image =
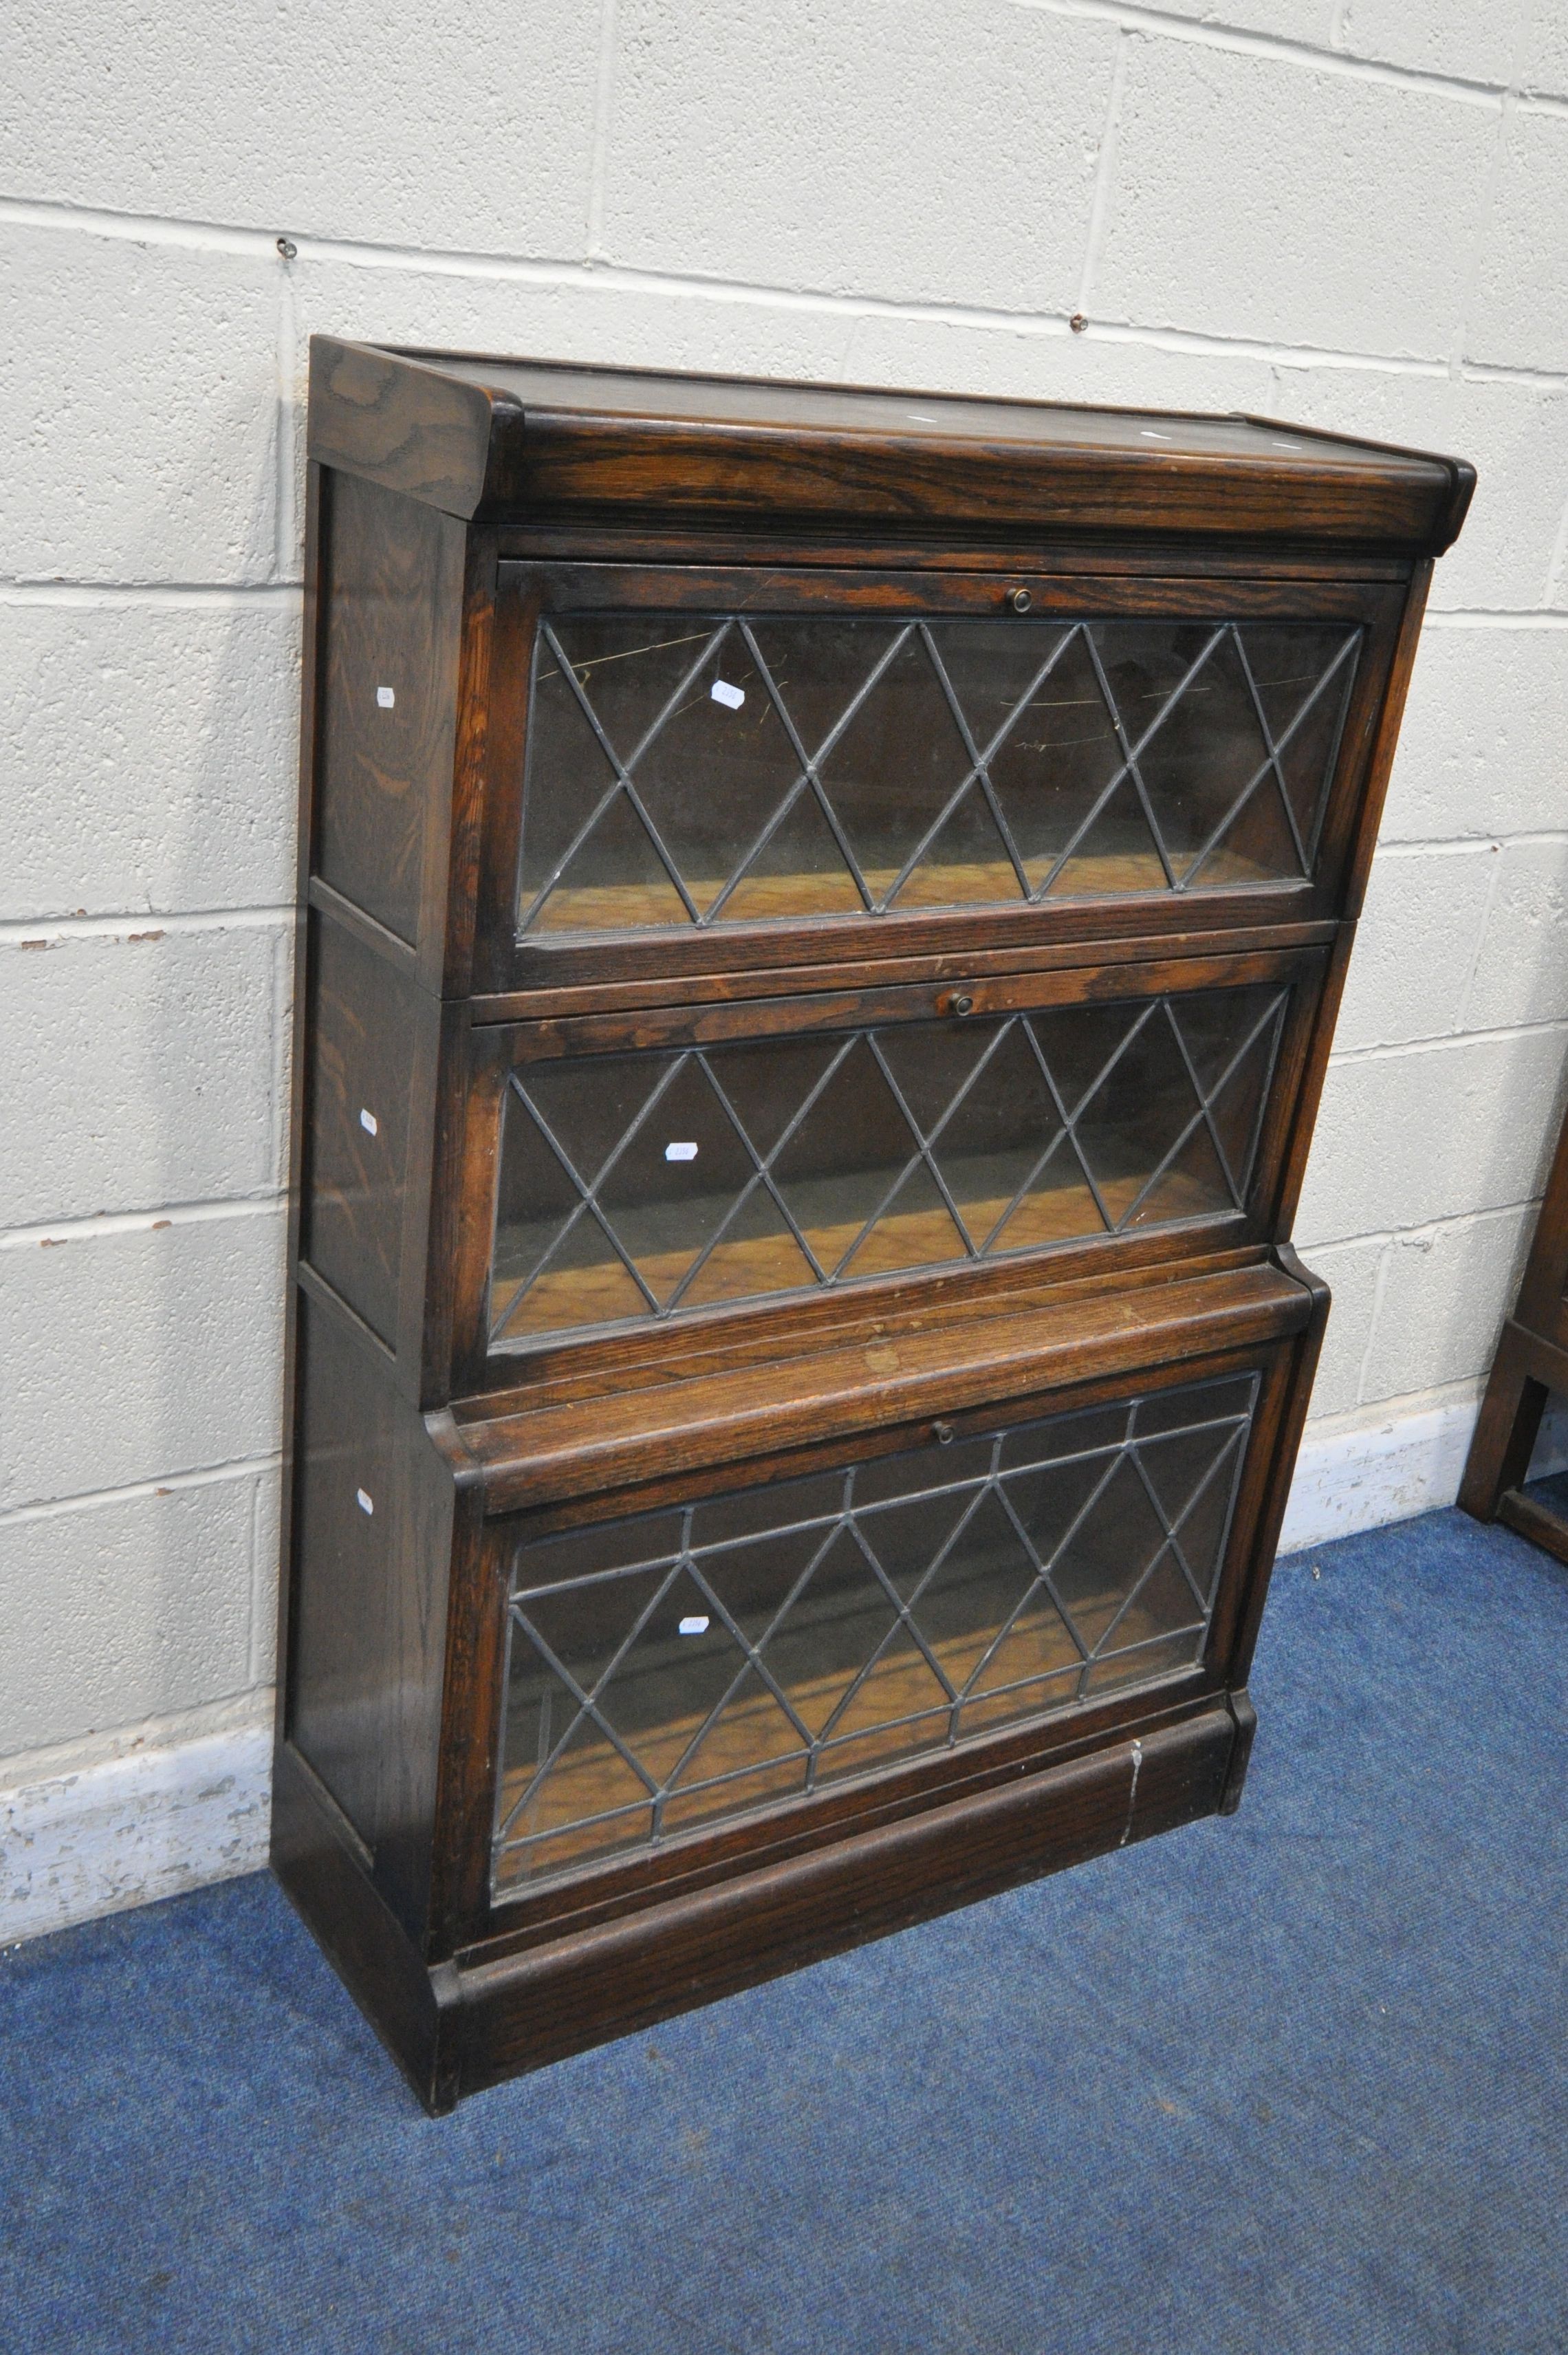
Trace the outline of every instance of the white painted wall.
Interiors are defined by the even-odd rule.
[[[1292,1527],[1304,1540],[1451,1497],[1477,1391],[1527,1232],[1568,1050],[1568,15],[1552,0],[560,0],[442,19],[405,0],[202,11],[139,0],[12,0],[3,49],[0,404],[0,1806],[10,1809],[0,1901],[18,1933],[248,1864],[259,1852],[272,1611],[304,352],[310,330],[522,353],[1180,407],[1246,409],[1464,453],[1481,472],[1466,538],[1440,568],[1299,1229],[1338,1296]]]

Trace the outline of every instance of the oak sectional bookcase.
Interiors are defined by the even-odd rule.
[[[1457,533],[1474,478],[1464,464],[1267,424],[407,354],[318,338],[313,346],[286,1518],[273,1856],[283,1881],[428,2105],[1013,1883],[1238,1803],[1253,1722],[1245,1679],[1328,1302],[1286,1243],[1433,559]]]

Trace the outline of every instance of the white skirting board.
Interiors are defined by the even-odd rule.
[[[262,1868],[267,1859],[272,1737],[270,1726],[251,1725],[148,1749],[0,1791],[0,1946]]]
[[[1454,1503],[1478,1412],[1478,1400],[1467,1399],[1368,1424],[1315,1434],[1309,1426],[1301,1446],[1283,1525],[1279,1551],[1287,1554]]]
[[[0,1946],[259,1869],[267,1861],[271,1729],[254,1722],[29,1781],[7,1781],[0,1766]],[[1284,1526],[1281,1551],[1295,1551],[1450,1504],[1455,1499],[1477,1409],[1472,1397],[1372,1423],[1305,1437]]]

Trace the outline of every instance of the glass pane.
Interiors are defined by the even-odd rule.
[[[1131,794],[1122,837],[1103,826],[1085,839],[1108,791],[1125,770],[1125,753],[1084,633],[1076,631],[1022,708],[989,762],[990,778],[1026,868],[1031,890],[1038,892],[1057,879],[1060,866],[1075,856],[1074,879],[1077,890],[1109,891],[1161,888],[1164,880],[1152,837]]]
[[[894,1273],[963,1257],[964,1237],[929,1169],[918,1164],[899,1184],[890,1201],[844,1263],[842,1272],[848,1276],[868,1276]]]
[[[1150,1393],[1138,1403],[1136,1423],[1138,1437],[1186,1429],[1193,1423],[1244,1420],[1251,1409],[1253,1388],[1252,1376],[1235,1377],[1197,1388],[1186,1386]]]
[[[918,1145],[865,1036],[855,1039],[772,1157],[771,1170],[784,1201],[827,1276],[836,1274],[869,1225],[890,1203],[906,1170],[918,1156]]]
[[[1352,655],[1357,633],[1339,626],[1250,625],[1240,634],[1303,843],[1309,858],[1314,856],[1329,778],[1356,667]]]
[[[536,903],[565,865],[583,833],[619,789],[615,767],[571,683],[570,674],[550,643],[541,640],[536,661],[528,722],[530,775],[529,818],[524,843],[521,879],[521,902],[524,924],[539,920]]]
[[[504,1117],[496,1226],[490,1313],[497,1332],[506,1331],[511,1308],[562,1239],[574,1212],[581,1216],[581,1197],[556,1154],[548,1146],[533,1116],[520,1104],[516,1114]]]
[[[805,781],[787,802],[777,823],[749,858],[717,911],[729,922],[787,920],[803,915],[859,914],[867,904],[840,840],[827,816],[819,794]]]
[[[933,908],[1280,881],[1311,868],[1360,634],[1342,625],[1197,622],[901,621],[847,614],[783,616],[665,613],[560,616],[541,626],[534,663],[525,783],[519,924],[524,931],[575,934]]]
[[[1217,1153],[1203,1124],[1201,1101],[1164,1003],[1156,1003],[1129,1022],[1123,1048],[1075,1116],[1074,1135],[1112,1225],[1179,1220],[1232,1207]],[[1159,1208],[1150,1212],[1148,1196],[1159,1186]]]
[[[503,1761],[497,1801],[496,1886],[502,1891],[904,1758],[930,1753],[968,1735],[1069,1707],[1090,1692],[1179,1670],[1199,1657],[1232,1515],[1257,1380],[1250,1374],[880,1457],[856,1467],[703,1500],[693,1507],[520,1542],[514,1559]]]
[[[1129,1458],[1119,1462],[1098,1491],[1093,1507],[1050,1560],[1052,1586],[1074,1628],[1092,1653],[1105,1643],[1125,1606],[1166,1545],[1167,1534],[1157,1506]]]
[[[978,781],[971,783],[921,851],[919,860],[905,879],[887,890],[887,901],[901,910],[1022,900],[1024,892],[1009,857],[994,810]]]
[[[975,765],[921,631],[913,624],[906,629],[894,653],[818,762],[818,773],[874,898],[884,902],[956,794]],[[992,858],[1002,852],[998,838]]]
[[[574,849],[528,922],[545,932],[575,932],[603,929],[661,927],[688,921],[688,911],[644,820],[624,790],[617,789],[590,830]]]
[[[1280,1033],[1283,1009],[1277,992],[1260,990],[1232,993],[1206,993],[1171,1004],[1172,1018],[1211,1114],[1213,1136],[1225,1164],[1228,1179],[1238,1199],[1243,1197]]]
[[[1022,1021],[1003,1025],[982,1070],[944,1116],[933,1123],[933,1153],[976,1251],[987,1248],[1014,1205],[1055,1155],[1065,1126]],[[1008,1238],[1008,1249],[1020,1247],[1017,1236]],[[1090,1206],[1090,1231],[1098,1223]],[[1085,1232],[1081,1222],[1068,1231]]]
[[[778,698],[805,759],[816,762],[847,724],[848,717],[880,670],[900,648],[907,631],[901,623],[848,615],[760,618],[752,624],[753,639],[768,666]]]
[[[700,913],[708,914],[801,778],[801,764],[740,629],[731,624],[707,655],[635,768],[635,788]]]
[[[1084,1678],[1085,1697],[1099,1697],[1110,1690],[1143,1684],[1194,1666],[1201,1655],[1203,1634],[1202,1629],[1171,1637],[1163,1637],[1138,1648],[1118,1652],[1091,1665]]]
[[[1135,760],[1177,881],[1185,881],[1211,841],[1223,833],[1233,811],[1269,762],[1262,723],[1232,634],[1182,627],[1161,632],[1138,624],[1140,645],[1156,636],[1169,640],[1165,660],[1146,669],[1153,683],[1138,687],[1141,708],[1157,707],[1147,732],[1135,739]],[[1139,667],[1120,628],[1103,632],[1111,675]],[[1290,872],[1295,866],[1283,817],[1274,862],[1258,868],[1256,880]],[[1157,702],[1166,677],[1179,669],[1184,682],[1162,707]]]
[[[1008,733],[1054,666],[1069,633],[1068,625],[1038,621],[986,619],[963,622],[933,622],[928,625],[928,638],[978,753],[984,758]]]
[[[1128,1433],[1130,1413],[1125,1404],[1089,1409],[1074,1415],[1019,1425],[1008,1434],[1002,1450],[1002,1465],[1010,1470],[1061,1460],[1098,1455],[1104,1458],[1121,1447]],[[1140,1427],[1149,1410],[1149,1401],[1144,1401],[1139,1408]]]
[[[1188,997],[1071,1008],[958,1024],[918,1022],[809,1039],[762,1039],[716,1048],[539,1062],[512,1074],[503,1117],[490,1311],[494,1344],[519,1348],[546,1335],[1072,1242],[1110,1231],[1140,1230],[1232,1211],[1246,1202],[1283,1017],[1285,992],[1254,986]]]
[[[598,1202],[619,1243],[661,1306],[669,1306],[702,1251],[718,1240],[728,1218],[752,1177],[754,1166],[701,1066],[696,1059],[683,1059],[618,1155],[599,1187]]]
[[[684,702],[689,680],[722,633],[724,623],[709,617],[667,614],[571,615],[548,625],[542,638],[547,652],[557,655],[556,667],[569,666],[584,707],[622,765],[633,765],[664,714]]]

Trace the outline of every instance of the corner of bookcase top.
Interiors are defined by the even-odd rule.
[[[521,519],[542,499],[553,509],[654,506],[712,518],[837,513],[908,529],[928,525],[1333,544],[1435,559],[1457,538],[1476,484],[1476,470],[1464,461],[1248,414],[1205,415],[602,368],[541,360],[386,348],[316,334],[310,338],[309,457],[467,521]]]
[[[370,346],[314,334],[310,340],[307,453],[313,461],[350,473],[464,520],[471,519],[487,493],[497,407],[509,405],[489,388],[453,377],[437,366]]]
[[[1435,559],[1456,542],[1466,519],[1477,481],[1477,468],[1468,461],[1441,453],[1418,451],[1403,444],[1369,441],[1292,423],[1285,428],[1295,440],[1328,442],[1373,462],[1380,457],[1436,470],[1445,480],[1445,496],[1441,483],[1429,537],[1420,553]],[[1266,432],[1281,431],[1281,421],[1237,411],[1238,420]]]

